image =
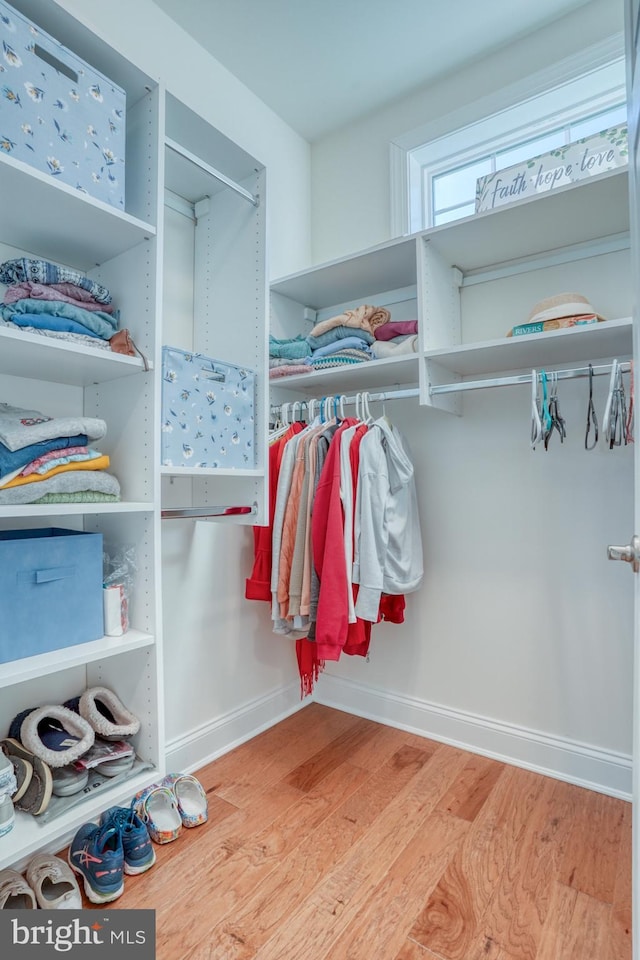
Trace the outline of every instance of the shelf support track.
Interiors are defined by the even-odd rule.
[[[232,180],[178,143],[170,138],[165,138],[165,143],[166,147],[176,153],[233,190],[257,208],[260,203],[259,198],[243,187],[239,184]]]
[[[505,377],[436,385],[429,385],[429,396],[474,390],[525,384],[531,384],[532,380],[531,373]],[[590,368],[587,366],[553,371],[559,380],[585,377],[589,375]],[[611,363],[592,366],[591,369],[594,376],[607,375],[611,370]],[[620,364],[622,372],[630,372],[630,362]]]

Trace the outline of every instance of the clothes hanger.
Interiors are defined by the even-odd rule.
[[[594,449],[598,442],[599,437],[598,426],[598,422],[593,401],[593,368],[591,363],[589,363],[589,397],[588,401],[586,429],[584,445],[586,450],[590,450]],[[592,427],[594,431],[594,441],[590,443],[589,439]]]
[[[339,402],[339,411],[340,419],[342,420],[346,419],[345,408],[346,395],[340,395]]]
[[[536,445],[544,441],[544,436],[540,414],[539,400],[538,377],[537,371],[533,368],[531,376],[532,391],[531,398],[531,446],[534,450]]]
[[[629,398],[628,412],[625,427],[625,443],[634,443],[634,390],[635,392],[633,361],[631,361],[630,363]]]
[[[368,424],[373,421],[373,416],[372,416],[369,404],[369,392],[365,391],[362,395],[363,408],[364,414],[364,422]]]
[[[544,442],[545,450],[548,450],[549,443],[554,430],[558,432],[562,444],[566,436],[566,424],[560,413],[557,394],[558,386],[558,376],[556,371],[552,371],[549,375],[550,381],[550,389],[548,405],[548,409],[551,420],[551,426],[545,433]]]

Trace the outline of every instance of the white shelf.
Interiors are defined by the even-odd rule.
[[[80,386],[104,382],[140,373],[144,368],[142,359],[116,353],[110,350],[96,348],[0,326],[0,371],[15,376]]]
[[[418,353],[394,358],[368,361],[340,368],[330,368],[311,373],[273,379],[269,382],[271,389],[288,390],[309,396],[350,392],[354,390],[363,390],[411,384],[417,384],[419,377]]]
[[[86,271],[141,243],[144,239],[156,235],[154,227],[101,201],[84,194],[10,156],[0,155],[0,195],[2,199],[1,217],[4,237],[11,238],[12,245],[45,259]],[[36,230],[30,211],[37,212]]]
[[[97,820],[101,812],[113,805],[129,804],[130,799],[140,790],[157,780],[158,772],[155,768],[142,770],[130,778],[110,785],[94,795],[90,795],[83,801],[49,822],[42,822],[39,818],[17,811],[13,829],[3,837],[0,846],[0,869],[7,866],[20,867],[34,854],[46,850],[56,853],[69,842],[81,823]]]
[[[214,468],[205,468],[173,466],[161,466],[160,470],[161,476],[175,476],[195,478],[201,479],[221,477],[261,477],[265,474],[263,470],[256,468],[245,469],[241,468],[234,469]]]
[[[609,172],[529,199],[518,201],[507,207],[474,216],[425,231],[422,236],[435,246],[446,262],[459,268],[463,273],[542,254],[554,250],[625,233],[629,230],[628,176],[626,168]]]
[[[329,262],[299,273],[276,280],[271,285],[272,291],[317,310],[358,299],[364,296],[372,297],[377,294],[415,285],[417,268],[415,235],[376,247],[353,256]]]
[[[425,359],[437,362],[439,366],[462,376],[468,376],[510,371],[529,368],[552,367],[561,364],[629,356],[632,351],[632,318],[624,318],[582,327],[576,327],[543,333],[476,343],[464,344],[455,347],[428,351],[424,354]]]
[[[106,659],[133,650],[153,645],[155,639],[152,635],[132,629],[121,637],[104,637],[89,643],[81,644],[6,663],[0,664],[0,688],[5,687],[28,680],[92,662]]]
[[[152,513],[155,508],[154,503],[133,501],[115,501],[113,502],[100,502],[56,503],[40,504],[0,505],[0,520],[28,517],[77,516],[104,514],[141,513]]]

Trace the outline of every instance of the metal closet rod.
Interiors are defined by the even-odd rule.
[[[165,138],[165,146],[224,184],[258,208],[260,200],[256,196],[234,181],[229,178],[194,154],[183,147],[178,143],[170,138]]]
[[[419,397],[419,388],[409,388],[411,389],[394,390],[390,391],[373,393],[365,390],[356,395],[345,396],[344,394],[329,394],[321,398],[308,398],[303,400],[289,401],[290,413],[299,405],[308,407],[310,403],[320,404],[325,401],[335,401],[344,404],[357,404],[364,394],[370,402],[391,400],[398,399],[406,399]],[[280,413],[284,404],[271,405],[271,413]]]
[[[217,519],[240,515],[255,515],[257,512],[257,503],[250,506],[240,506],[236,505],[222,506],[212,506],[197,508],[188,507],[182,508],[167,508],[161,510],[161,519]]]
[[[531,383],[533,376],[530,373],[506,377],[437,385],[429,385],[430,396],[464,391]],[[571,379],[589,376],[589,367],[583,367],[549,371],[554,373],[558,379]],[[597,377],[611,372],[612,363],[591,366],[592,374]],[[630,362],[625,362],[620,365],[622,372],[630,372]],[[541,367],[538,373],[543,372]]]

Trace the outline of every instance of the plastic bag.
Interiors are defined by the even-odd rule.
[[[135,548],[131,546],[119,546],[109,552],[108,547],[103,554],[103,588],[105,635],[110,636],[121,636],[129,630],[129,602],[137,569],[135,558]]]

